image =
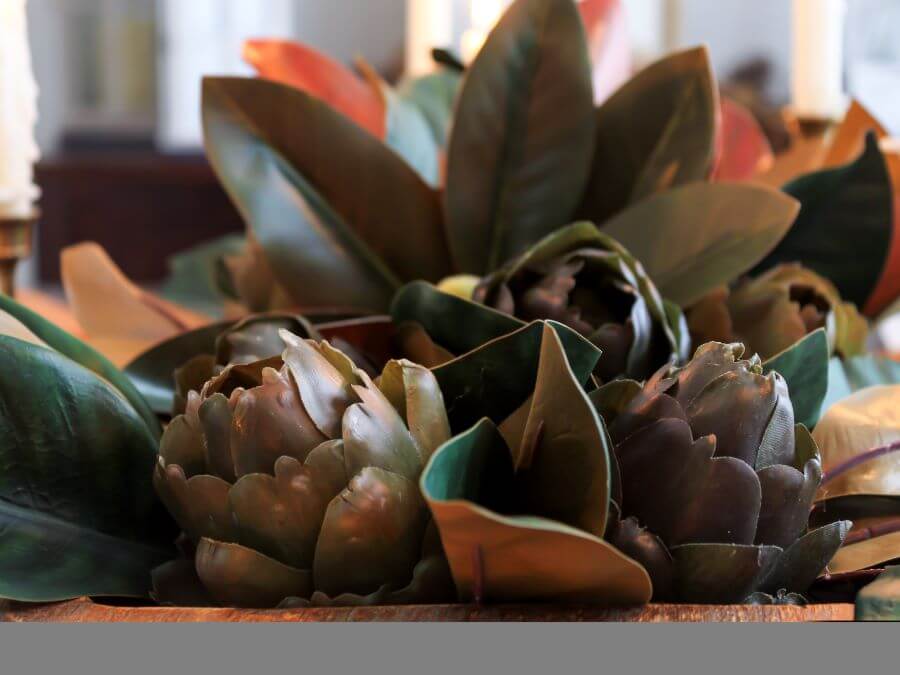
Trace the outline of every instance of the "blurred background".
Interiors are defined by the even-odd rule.
[[[165,259],[171,252],[243,226],[202,158],[199,112],[200,77],[204,74],[252,74],[241,60],[241,44],[248,37],[285,37],[305,42],[346,63],[361,55],[391,81],[416,64],[416,35],[410,32],[406,0],[28,0],[28,11],[35,72],[40,89],[38,139],[44,157],[38,168],[43,216],[35,259],[22,269],[23,281],[52,286],[59,279],[59,249],[80,240],[101,240],[128,275],[140,281],[154,281],[165,274]],[[719,80],[749,83],[771,105],[788,104],[791,94],[791,1],[781,0],[624,0],[629,35],[637,67],[679,47],[708,43]],[[900,0],[849,0],[843,51],[845,90],[868,106],[896,136],[900,130]],[[448,21],[436,29],[453,52],[465,52],[467,35],[483,12],[505,5],[504,0],[452,0]]]

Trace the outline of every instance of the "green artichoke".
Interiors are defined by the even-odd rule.
[[[175,383],[174,414],[184,414],[189,392],[193,390],[199,391],[205,383],[229,366],[253,363],[279,356],[285,347],[279,332],[285,330],[308,338],[319,337],[312,326],[304,318],[286,314],[264,314],[249,317],[229,327],[222,327],[214,341],[214,353],[195,355],[175,370],[174,377]],[[166,344],[176,344],[177,339]]]
[[[696,345],[712,341],[744,343],[763,358],[770,358],[780,353],[807,335],[821,328],[826,329],[831,351],[843,357],[851,357],[865,353],[869,326],[853,304],[842,300],[836,288],[831,282],[798,264],[785,264],[774,268],[758,277],[741,280],[731,291],[721,288],[709,294],[687,312],[690,331]]]
[[[439,542],[429,527],[430,515],[417,487],[418,476],[432,452],[450,436],[441,390],[429,370],[402,360],[388,363],[377,385],[346,356],[326,343],[302,339],[282,330],[285,348],[282,358],[229,368],[188,397],[185,414],[174,419],[162,438],[153,484],[193,547],[196,576],[214,602],[236,606],[270,607],[292,598],[315,603],[426,602],[452,598],[452,587]],[[163,600],[167,589],[157,588]],[[168,578],[164,570],[156,579]]]
[[[475,300],[527,322],[548,319],[564,324],[585,336],[602,350],[603,354],[596,374],[607,382],[623,375],[644,380],[664,363],[674,360],[681,362],[688,358],[687,326],[679,308],[663,299],[641,265],[624,247],[589,223],[582,221],[550,235],[525,254],[496,273],[486,277],[474,291]]]
[[[662,369],[643,386],[623,381],[611,383],[591,395],[605,420],[615,449],[618,483],[613,489],[613,498],[625,520],[614,525],[606,536],[646,566],[653,579],[656,598],[686,602],[725,603],[741,601],[753,592],[805,592],[841,546],[851,524],[840,521],[808,533],[809,514],[823,475],[817,447],[805,427],[794,424],[794,412],[784,379],[777,372],[764,377],[758,356],[742,361],[743,346],[711,343],[702,347],[684,369]]]

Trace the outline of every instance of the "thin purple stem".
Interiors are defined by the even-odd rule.
[[[832,469],[824,474],[821,484],[823,486],[845,474],[860,465],[887,455],[900,451],[900,441],[888,445],[873,449],[852,458]]]
[[[870,540],[879,537],[900,532],[900,518],[895,518],[871,527],[862,529],[849,534],[846,539],[844,546],[848,546]]]

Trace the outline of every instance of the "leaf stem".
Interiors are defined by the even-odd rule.
[[[900,441],[888,445],[876,448],[851,458],[843,463],[825,473],[821,482],[822,487],[857,467],[862,464],[896,452],[900,451]]]

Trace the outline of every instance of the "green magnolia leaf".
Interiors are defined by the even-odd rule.
[[[802,206],[797,222],[780,244],[761,263],[753,273],[758,274],[781,263],[798,262],[828,279],[837,286],[842,297],[864,308],[882,276],[893,236],[893,191],[886,163],[874,134],[869,134],[865,150],[858,160],[846,166],[822,171],[801,177],[784,188],[785,192],[798,200]]]
[[[386,83],[381,83],[386,105],[386,132],[385,143],[405,160],[429,185],[436,186],[440,184],[441,176],[440,159],[441,151],[428,120],[418,106],[402,97]]]
[[[535,322],[515,332],[489,342],[475,350],[433,371],[441,387],[452,430],[457,433],[470,428],[485,416],[498,425],[515,412],[534,391],[545,324],[551,326],[559,335],[567,355],[569,365],[577,382],[583,385],[588,382],[601,354],[599,350],[583,337],[563,325],[552,322]]]
[[[205,243],[172,256],[168,261],[169,274],[163,285],[162,294],[167,300],[214,317],[222,318],[226,296],[219,284],[220,266],[224,258],[242,253],[246,246],[245,236],[230,234]]]
[[[8,375],[0,380],[0,465],[6,468],[0,474],[0,598],[36,602],[58,601],[88,595],[147,597],[152,569],[173,556],[169,543],[174,537],[173,525],[157,502],[150,479],[156,458],[156,440],[128,401],[104,379],[54,351],[5,336],[0,337],[0,369]]]
[[[521,440],[519,445],[513,445],[513,463],[517,473],[518,501],[523,509],[566,524],[599,537],[603,536],[606,530],[610,490],[610,447],[603,423],[581,385],[572,372],[559,337],[549,325],[545,324],[536,383],[525,423],[513,433]]]
[[[465,77],[449,143],[445,210],[453,254],[462,272],[482,275],[495,269],[558,227],[570,222],[581,197],[589,174],[595,126],[591,70],[584,29],[575,3],[538,0],[517,0],[499,22]]]
[[[451,273],[437,194],[394,152],[327,105],[292,88],[264,80],[232,78],[207,78],[204,82],[203,114],[207,153],[220,179],[248,222],[279,282],[301,307],[340,305],[358,310],[383,310],[401,281],[423,278],[435,281]]]
[[[231,321],[225,321],[183,333],[148,350],[126,366],[125,373],[139,392],[149,403],[155,413],[159,415],[168,415],[172,414],[175,391],[174,372],[198,356],[215,354],[216,338],[235,324]]]
[[[512,317],[482,305],[439,290],[434,286],[425,282],[412,282],[399,291],[392,302],[391,314],[396,323],[413,322],[420,324],[437,344],[455,354],[463,354],[473,350],[490,341],[513,332],[523,327],[524,323]]]
[[[635,258],[641,261],[662,295],[684,307],[688,307],[719,286],[726,285],[758,263],[773,249],[791,227],[798,210],[797,202],[780,192],[766,187],[748,184],[694,183],[667,191],[644,200],[621,213],[603,226],[603,231],[626,247]]]
[[[504,513],[502,495],[512,487],[513,471],[509,450],[495,425],[488,420],[483,420],[467,432],[451,440],[434,454],[421,479],[421,488],[436,520],[457,588],[463,600],[474,598],[500,602],[542,601],[592,603],[629,606],[646,604],[652,596],[652,585],[645,569],[603,540],[575,528],[543,518]]]
[[[143,421],[154,438],[158,440],[162,431],[153,407],[145,399],[129,378],[102,355],[81,341],[5,295],[0,294],[0,309],[12,316],[51,348],[98,375],[116,388],[127,400]]]
[[[828,386],[829,351],[827,336],[824,329],[820,329],[807,336],[787,350],[767,361],[764,365],[764,373],[777,372],[787,381],[796,421],[810,428],[815,426],[820,417]]]
[[[671,55],[645,69],[622,87],[597,110],[597,137],[592,170],[584,201],[579,211],[580,217],[600,224],[632,204],[655,194],[689,182],[707,180],[714,160],[718,95],[707,48],[699,47]]]
[[[462,73],[445,67],[431,74],[408,80],[401,84],[398,93],[400,97],[418,107],[424,116],[430,127],[435,140],[441,148],[446,144],[456,100],[462,81]]]
[[[827,411],[835,404],[847,398],[856,392],[869,387],[895,385],[900,384],[900,362],[881,356],[871,354],[863,356],[855,357],[845,359],[833,358],[829,364],[828,389],[822,411]]]

